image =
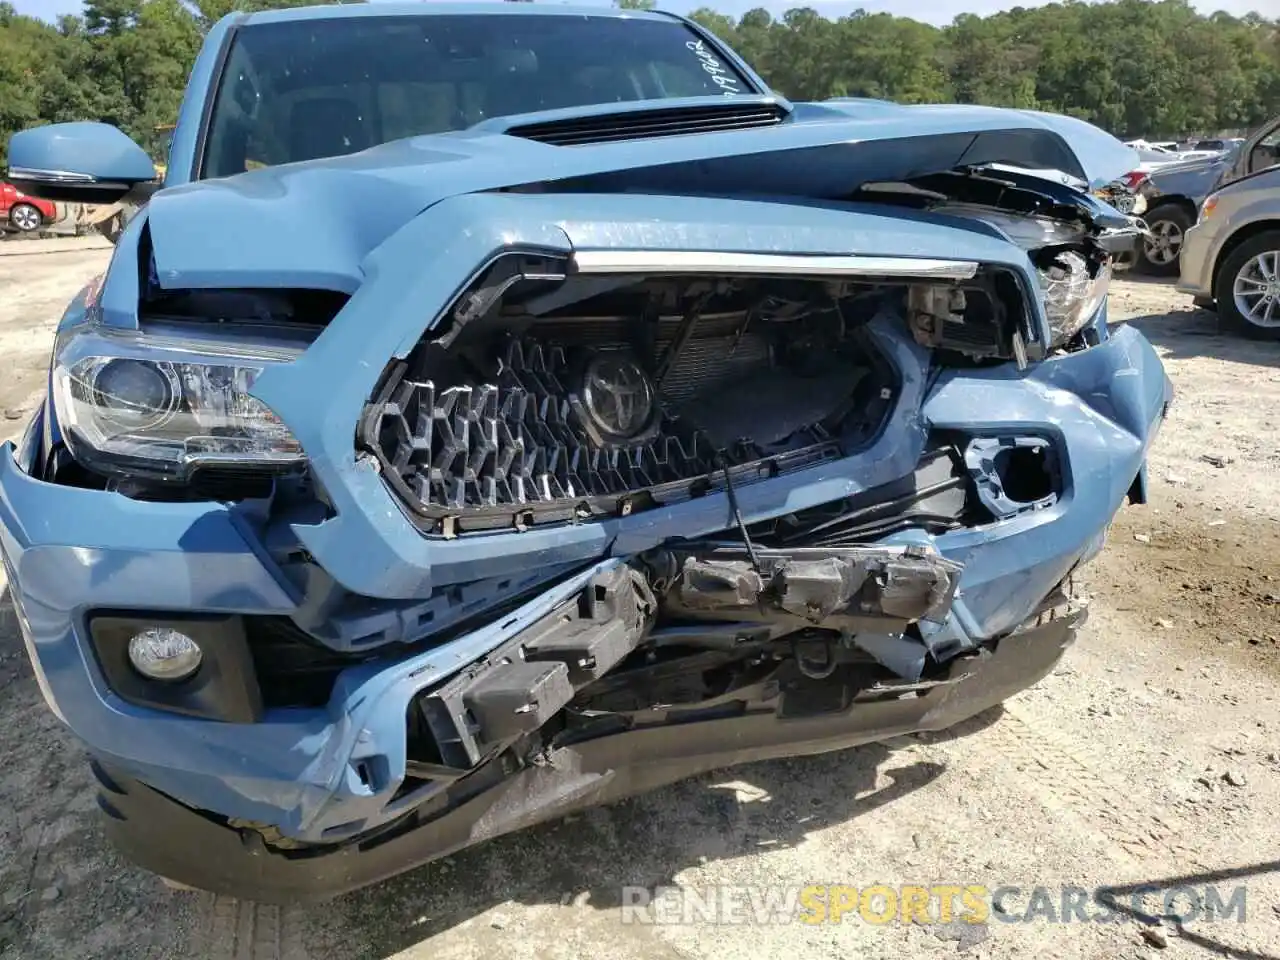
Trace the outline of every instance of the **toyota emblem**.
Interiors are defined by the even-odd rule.
[[[586,412],[600,431],[613,437],[624,439],[632,437],[641,432],[649,422],[655,406],[655,388],[642,367],[630,357],[621,353],[608,353],[595,356],[588,365],[583,378],[582,395]]]

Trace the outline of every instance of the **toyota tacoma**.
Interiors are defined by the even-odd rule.
[[[107,204],[147,196],[119,238],[107,272],[73,299],[56,332],[45,402],[0,458],[0,549],[26,647],[46,702],[88,749],[106,832],[132,860],[176,883],[267,903],[331,897],[515,829],[727,764],[820,752],[957,724],[1036,682],[1054,668],[1085,616],[1070,587],[1124,503],[1145,501],[1147,453],[1172,397],[1159,357],[1135,329],[1106,322],[1111,263],[1140,237],[1141,224],[1045,170],[1101,187],[1134,166],[1133,152],[1097,128],[1064,116],[972,106],[789,102],[697,23],[661,13],[546,5],[366,4],[231,14],[212,28],[193,68],[159,190],[152,160],[119,130],[99,123],[54,124],[12,136],[9,178],[30,194]]]

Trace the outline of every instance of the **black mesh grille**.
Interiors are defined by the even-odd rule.
[[[774,104],[751,103],[739,105],[731,104],[697,107],[655,109],[620,114],[536,123],[513,127],[508,131],[510,135],[558,146],[570,146],[767,127],[780,123],[784,115],[782,109]]]
[[[652,431],[637,440],[604,442],[592,435],[582,412],[570,399],[570,373],[564,349],[514,341],[496,383],[450,386],[405,378],[389,383],[372,407],[364,429],[365,443],[383,462],[385,478],[418,515],[435,520],[461,515],[460,530],[511,526],[513,517],[522,522],[576,519],[640,509],[661,502],[695,496],[722,484],[726,467],[735,483],[746,483],[839,457],[840,446],[822,424],[814,423],[795,432],[780,448],[770,449],[745,439],[726,445],[716,444],[678,418],[662,413]]]
[[[956,447],[948,445],[926,451],[912,474],[852,496],[750,526],[750,535],[755,542],[771,548],[804,547],[840,547],[871,542],[903,530],[925,530],[936,534],[992,519],[977,504],[962,456]]]
[[[245,616],[244,625],[265,707],[320,707],[327,704],[339,672],[372,657],[368,655],[345,654],[327,648],[300,629],[287,616]]]

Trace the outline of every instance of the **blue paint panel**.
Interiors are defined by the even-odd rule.
[[[195,178],[204,119],[217,92],[216,82],[219,69],[236,26],[246,17],[243,13],[234,12],[224,16],[211,27],[192,67],[179,111],[176,127],[170,140],[168,163],[164,182],[167,187],[186,183]]]

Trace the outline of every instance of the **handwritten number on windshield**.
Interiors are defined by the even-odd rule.
[[[741,92],[737,81],[702,40],[691,40],[686,43],[687,48],[694,52],[699,61],[702,68],[721,89],[724,96],[734,96]]]

